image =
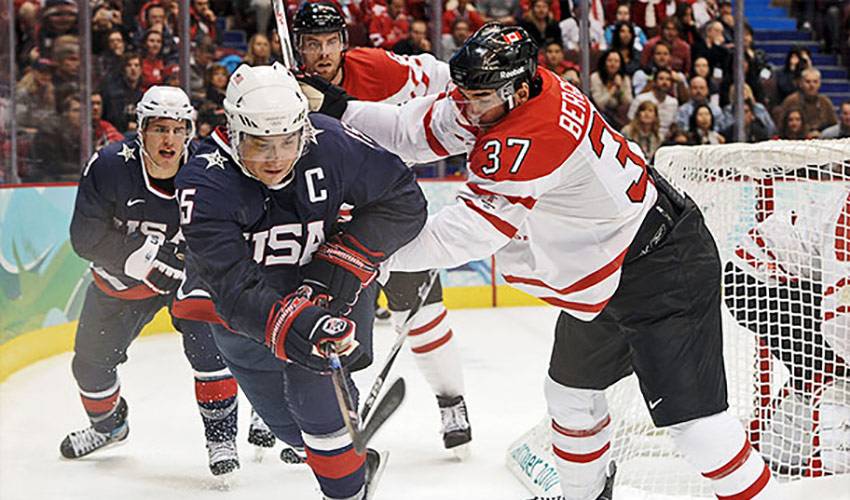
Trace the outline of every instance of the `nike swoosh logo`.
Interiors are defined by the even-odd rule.
[[[128,200],[126,204],[128,206],[126,207],[131,207],[134,205],[141,203],[145,203],[145,200],[143,199],[134,199],[132,200]]]
[[[650,410],[653,410],[662,402],[663,398],[659,398],[658,400],[652,401],[649,402],[649,406]]]

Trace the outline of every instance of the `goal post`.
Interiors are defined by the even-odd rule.
[[[713,146],[676,146],[661,148],[656,154],[654,168],[678,189],[690,196],[700,206],[722,259],[724,350],[730,412],[741,420],[754,447],[761,453],[780,482],[845,474],[850,477],[850,247],[850,139],[837,140],[781,141]],[[693,497],[711,497],[710,485],[682,459],[665,430],[653,427],[634,375],[609,388],[607,394],[614,432],[611,455],[618,465],[617,485],[652,493]],[[508,467],[532,492],[541,497],[558,493],[547,472],[554,464],[548,437],[549,420],[545,420],[519,438],[507,453]]]

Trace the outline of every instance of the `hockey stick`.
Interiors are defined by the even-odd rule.
[[[297,68],[297,64],[295,59],[286,16],[286,12],[283,0],[271,0],[275,16],[276,24],[281,46],[282,57],[284,66],[288,69],[293,70]]]
[[[360,413],[360,420],[365,421],[371,411],[389,373],[411,329],[412,323],[412,319],[419,311],[422,308],[436,281],[439,271],[435,269],[429,271],[428,280],[420,285],[418,292],[417,301],[409,311],[383,366],[376,378],[366,399]]]

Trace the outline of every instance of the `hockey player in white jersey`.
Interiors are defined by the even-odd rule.
[[[402,56],[377,48],[348,48],[345,20],[335,5],[329,2],[307,2],[300,7],[293,19],[295,47],[305,72],[323,80],[339,85],[350,95],[360,100],[399,104],[417,96],[436,94],[444,90],[450,81],[448,65],[429,54]],[[448,312],[443,303],[441,282],[438,275],[423,306],[410,320],[411,327],[408,343],[418,367],[436,396],[441,416],[444,446],[462,458],[469,452],[465,445],[473,439],[466,405],[461,359]],[[396,328],[400,328],[417,299],[418,289],[431,278],[427,272],[393,273],[383,288]]]
[[[552,442],[564,496],[569,499],[609,499],[613,481],[609,462],[612,431],[604,390],[634,370],[655,425],[667,428],[682,455],[710,482],[718,498],[776,498],[773,476],[758,453],[754,453],[740,422],[729,414],[721,345],[720,264],[716,246],[696,205],[650,171],[638,147],[616,132],[580,91],[551,72],[537,67],[537,47],[522,28],[488,24],[475,33],[449,61],[454,87],[444,94],[414,99],[400,106],[354,101],[342,105],[342,118],[408,161],[427,161],[464,152],[469,154],[469,177],[457,203],[432,216],[419,236],[388,260],[389,269],[410,271],[451,267],[494,254],[507,282],[561,309],[545,390],[552,423]]]
[[[787,370],[789,380],[776,396],[763,402],[767,423],[757,430],[755,443],[769,462],[790,466],[786,473],[800,475],[850,473],[850,367],[847,363],[850,355],[850,190],[838,189],[828,196],[816,195],[798,210],[785,209],[771,213],[742,238],[724,272],[725,299],[730,311],[741,325],[755,333],[761,345],[766,345]]]

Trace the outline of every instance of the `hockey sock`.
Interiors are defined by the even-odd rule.
[[[344,427],[335,432],[323,435],[314,435],[302,432],[308,464],[316,477],[324,496],[329,499],[359,499],[363,497],[365,481],[365,454],[360,455],[355,452],[350,436]]]
[[[607,465],[610,459],[610,448],[612,433],[612,426],[604,391],[596,390],[568,388],[547,377],[544,387],[551,423],[552,447],[560,480],[563,497],[570,500],[597,498],[605,486]]]
[[[464,385],[460,354],[457,344],[453,339],[453,333],[447,318],[447,312],[442,302],[423,306],[411,320],[411,329],[409,333],[409,345],[413,354],[418,367],[435,394],[439,396],[452,397],[463,395],[464,391]],[[395,311],[392,317],[397,327],[406,319],[408,311]]]
[[[215,371],[209,372],[195,371],[195,390],[196,398],[205,429],[205,434],[207,441],[219,442],[228,441],[235,439],[237,431],[237,384],[235,379],[227,368]]]
[[[79,390],[83,406],[94,428],[99,432],[108,433],[123,424],[124,419],[116,410],[120,400],[120,381],[116,378],[114,383],[107,389],[99,391],[87,391],[80,388]]]
[[[712,488],[719,500],[779,499],[779,495],[774,491],[775,483],[766,464],[748,441],[741,423],[727,412],[722,412],[711,416],[700,418],[669,427],[670,434],[679,450],[690,463],[705,477],[711,480]]]

